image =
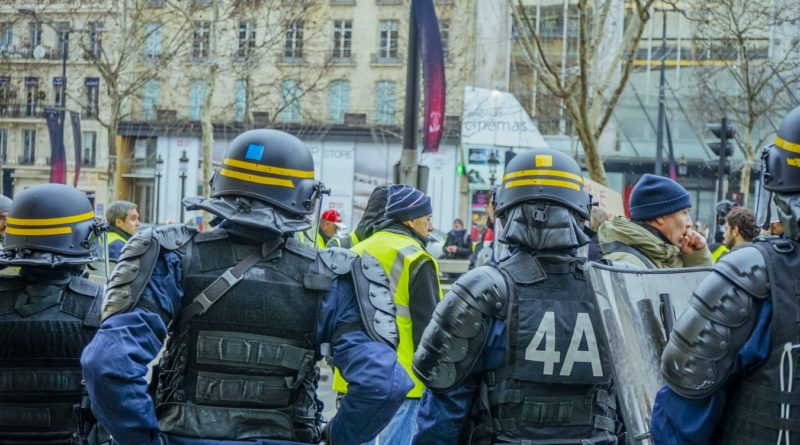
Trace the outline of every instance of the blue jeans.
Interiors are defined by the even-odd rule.
[[[390,422],[378,435],[374,440],[363,444],[364,445],[410,445],[414,433],[416,429],[416,423],[419,404],[419,399],[406,399]]]

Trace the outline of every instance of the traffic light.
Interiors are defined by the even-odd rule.
[[[711,123],[707,124],[707,128],[721,141],[717,142],[711,142],[707,143],[708,147],[718,156],[723,157],[731,157],[733,154],[733,146],[731,141],[737,133],[736,127],[732,125],[727,125],[726,119],[723,119],[722,123]],[[722,148],[725,147],[724,154]]]

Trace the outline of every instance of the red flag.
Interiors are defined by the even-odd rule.
[[[416,29],[420,45],[424,84],[423,88],[425,101],[423,127],[424,133],[423,152],[437,152],[443,131],[445,111],[445,80],[444,57],[440,31],[438,22],[432,0],[412,0],[412,7],[416,23]]]

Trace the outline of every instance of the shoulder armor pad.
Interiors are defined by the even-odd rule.
[[[363,324],[368,335],[373,340],[387,344],[393,348],[397,347],[399,341],[398,330],[396,322],[396,309],[389,279],[382,266],[377,259],[365,251],[361,257],[356,259],[352,264],[352,274],[356,297]]]
[[[317,255],[317,251],[294,238],[288,237],[284,244],[284,248],[289,251],[296,254],[304,257],[308,259],[314,260]]]
[[[162,238],[167,244],[164,249],[174,250],[188,243],[197,232],[193,230],[159,230],[146,230],[136,233],[127,243],[123,249],[120,258],[109,280],[102,307],[101,315],[103,320],[114,314],[131,310],[137,303],[151,275],[157,261],[161,246]],[[184,226],[166,226],[177,229]]]
[[[732,251],[720,259],[714,267],[714,271],[724,276],[753,296],[760,299],[767,298],[769,291],[766,264],[764,257],[759,248],[752,246],[747,246]]]
[[[524,285],[528,285],[537,283],[546,279],[546,274],[539,263],[534,256],[528,253],[521,252],[507,258],[500,263],[500,268],[508,273],[511,278],[516,283]]]
[[[71,291],[75,293],[87,296],[94,297],[99,293],[101,286],[100,284],[85,278],[77,277],[73,277],[69,283],[68,286]]]
[[[490,318],[504,318],[509,293],[505,279],[497,269],[487,266],[482,266],[467,273],[460,278],[437,306],[431,322],[426,328],[418,349],[415,354],[412,368],[423,383],[433,391],[446,391],[460,384],[471,372],[488,335],[488,322]]]
[[[177,225],[167,225],[156,228],[153,232],[153,238],[156,239],[161,247],[168,250],[175,250],[181,247],[187,243],[198,233],[197,229],[191,228],[183,224]]]
[[[329,289],[333,280],[338,276],[350,273],[352,264],[359,257],[356,253],[346,249],[333,247],[318,251],[315,260],[311,265],[308,272],[304,278],[304,284],[307,289],[318,290],[325,290]]]
[[[725,382],[733,368],[739,348],[743,345],[749,336],[757,316],[753,299],[746,291],[719,273],[712,273],[701,282],[690,299],[690,305],[676,322],[662,356],[661,367],[662,373],[669,386],[680,395],[689,398],[701,398],[710,395]]]
[[[100,306],[102,302],[102,298],[104,286],[88,279],[76,276],[72,278],[68,285],[68,289],[73,293],[92,299],[91,304],[85,312],[80,314],[75,314],[83,317],[83,324],[88,327],[99,328],[101,323]]]

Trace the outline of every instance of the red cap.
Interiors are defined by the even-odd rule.
[[[323,212],[321,216],[322,220],[333,222],[337,228],[342,229],[346,228],[346,226],[343,222],[340,214],[337,210],[330,209]]]

